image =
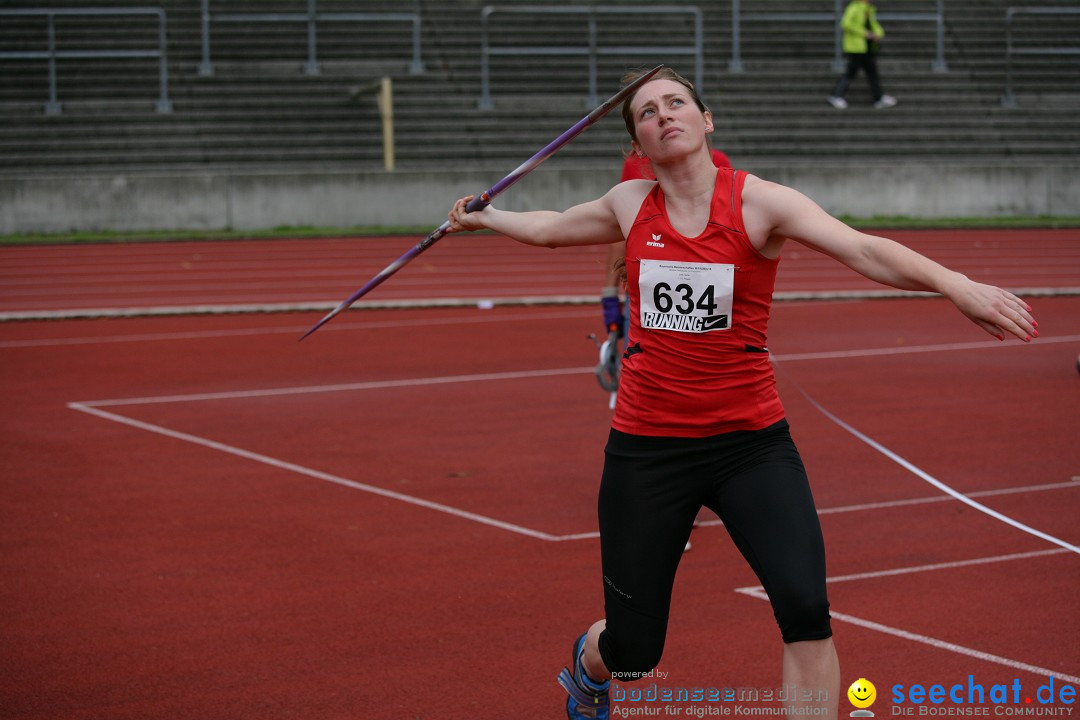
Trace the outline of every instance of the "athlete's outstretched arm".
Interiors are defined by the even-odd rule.
[[[806,196],[791,188],[748,177],[743,196],[743,211],[748,233],[757,233],[766,238],[765,247],[781,245],[788,238],[830,256],[870,279],[900,289],[937,292],[948,298],[967,317],[991,334],[1003,340],[1006,332],[1026,341],[1038,336],[1036,323],[1026,302],[1012,293],[997,287],[976,282],[889,239],[860,232],[832,217]]]
[[[652,183],[640,181],[617,185],[600,198],[573,206],[564,211],[537,211],[517,212],[501,210],[490,205],[479,211],[467,213],[465,207],[473,196],[466,196],[456,201],[448,216],[451,232],[466,230],[488,229],[526,244],[551,248],[578,245],[614,243],[625,240],[619,217],[632,217]]]

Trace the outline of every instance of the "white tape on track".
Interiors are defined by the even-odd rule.
[[[1080,547],[1029,526],[990,508],[972,499],[929,474],[842,420],[824,407],[815,399],[798,383],[785,373],[785,379],[792,383],[804,398],[814,407],[832,422],[867,445],[936,488],[974,509],[1015,528],[1080,555]],[[775,357],[771,358],[778,371],[780,366]]]

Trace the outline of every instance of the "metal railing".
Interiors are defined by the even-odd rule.
[[[795,22],[834,22],[834,50],[832,62],[833,71],[841,72],[844,68],[842,44],[843,34],[841,22],[845,0],[834,0],[834,8],[832,12],[780,13],[741,13],[741,0],[732,0],[732,54],[728,66],[730,72],[739,73],[744,71],[741,54],[741,28],[743,20],[761,20]],[[944,55],[944,0],[936,0],[936,11],[932,13],[881,13],[876,16],[883,21],[921,21],[934,22],[936,26],[936,54],[931,66],[933,72],[947,72],[948,68]]]
[[[42,51],[14,51],[0,52],[0,59],[48,59],[48,71],[49,100],[44,105],[45,115],[60,115],[63,107],[58,99],[56,61],[61,59],[134,58],[157,58],[159,62],[159,97],[155,106],[157,113],[170,113],[173,109],[168,97],[168,75],[166,45],[166,13],[161,8],[139,7],[124,8],[104,7],[100,8],[12,9],[0,11],[0,16],[42,16],[46,18],[47,49]],[[115,16],[119,15],[152,15],[158,18],[158,50],[57,50],[55,18],[59,16]]]
[[[1080,55],[1080,40],[1073,46],[1044,47],[1014,47],[1012,20],[1017,15],[1057,15],[1080,14],[1080,7],[1050,7],[1044,6],[1020,8],[1012,7],[1007,8],[1005,18],[1006,40],[1006,50],[1005,61],[1006,65],[1004,93],[1000,101],[1003,107],[1015,107],[1017,103],[1012,91],[1012,61],[1014,55],[1046,55],[1050,56],[1063,55]]]
[[[547,5],[499,6],[488,5],[482,9],[481,58],[481,96],[478,102],[479,109],[489,109],[493,107],[490,89],[490,56],[588,56],[588,95],[584,104],[591,108],[600,102],[597,90],[597,57],[601,55],[646,55],[655,56],[688,55],[694,58],[694,82],[697,90],[703,97],[703,29],[702,12],[698,6],[674,6],[655,8],[632,6],[551,6]],[[585,17],[588,33],[588,45],[491,46],[489,39],[490,16],[495,13],[580,15]],[[627,14],[690,14],[694,22],[694,40],[691,46],[599,46],[597,38],[597,15],[623,15]]]
[[[319,75],[321,71],[317,58],[317,24],[324,22],[412,22],[412,58],[409,67],[410,75],[424,72],[421,47],[421,17],[419,13],[317,13],[317,0],[308,0],[306,13],[232,13],[210,15],[209,0],[201,0],[201,13],[202,58],[197,70],[201,76],[209,76],[215,73],[210,57],[210,20],[222,22],[302,22],[307,24],[307,60],[303,67],[306,75]]]

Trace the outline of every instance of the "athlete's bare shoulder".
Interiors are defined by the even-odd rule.
[[[752,196],[757,195],[771,191],[776,185],[776,184],[749,173],[747,173],[744,181],[743,190],[744,203],[748,195]]]
[[[742,194],[744,217],[748,213],[761,216],[763,220],[773,223],[779,222],[780,219],[806,212],[817,207],[811,200],[797,190],[778,183],[768,181],[752,176],[747,176]]]
[[[637,215],[643,201],[657,184],[654,180],[634,179],[622,182],[614,186],[604,197],[619,223],[625,238]]]
[[[656,180],[636,179],[631,179],[619,183],[612,188],[608,193],[629,193],[633,195],[640,195],[642,200],[657,184]]]

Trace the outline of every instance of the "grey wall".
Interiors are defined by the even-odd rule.
[[[281,226],[439,226],[454,198],[490,188],[512,167],[490,170],[449,168],[423,171],[371,172],[321,171],[297,172],[194,172],[187,174],[75,175],[0,177],[0,234],[41,233],[83,230],[263,229]],[[1080,215],[1080,162],[1074,164],[1001,166],[992,164],[890,165],[873,166],[749,164],[745,168],[763,178],[798,188],[833,214],[854,216],[975,217],[1039,215]],[[564,208],[576,202],[602,195],[618,178],[618,168],[560,166],[553,161],[537,169],[505,193],[496,204],[506,209]]]

